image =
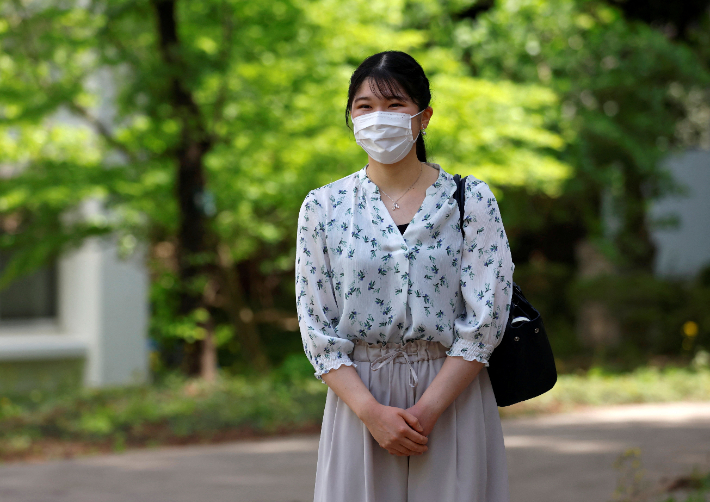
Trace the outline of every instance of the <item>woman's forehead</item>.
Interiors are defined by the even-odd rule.
[[[397,99],[411,101],[411,100],[407,94],[397,82],[389,79],[385,80],[375,79],[368,77],[360,86],[355,95],[355,99],[365,97],[375,99],[383,99],[388,100]]]

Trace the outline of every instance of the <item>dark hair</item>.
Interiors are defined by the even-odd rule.
[[[395,98],[401,95],[400,89],[404,90],[421,111],[429,106],[431,99],[431,93],[428,79],[419,63],[412,57],[404,52],[396,51],[384,51],[366,58],[355,71],[351,77],[348,94],[348,101],[345,113],[346,124],[349,128],[349,121],[351,109],[355,94],[365,80],[370,78],[372,92],[376,95],[388,99]],[[417,158],[423,162],[427,162],[424,138],[420,133],[416,143]]]

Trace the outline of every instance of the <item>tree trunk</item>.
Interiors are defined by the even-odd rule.
[[[620,342],[621,336],[620,326],[613,314],[603,302],[595,301],[588,301],[581,305],[577,315],[576,333],[581,345],[585,347],[592,348],[597,350],[615,346]],[[578,266],[578,273],[580,278],[593,278],[601,275],[614,274],[615,269],[612,263],[607,259],[585,238],[577,242],[575,249]]]
[[[158,24],[160,53],[169,73],[169,101],[174,115],[181,124],[181,141],[175,152],[178,168],[176,187],[180,216],[177,251],[178,272],[180,281],[179,315],[188,315],[198,308],[208,312],[208,319],[199,325],[208,334],[200,344],[200,354],[195,351],[188,352],[193,357],[199,357],[199,374],[212,379],[216,371],[217,354],[214,339],[214,323],[210,317],[203,291],[197,287],[200,281],[208,282],[215,254],[208,244],[204,207],[205,180],[203,162],[204,157],[211,148],[212,143],[201,113],[190,91],[179,78],[189,73],[181,57],[181,48],[177,30],[175,0],[154,0]],[[187,367],[198,366],[188,363]]]
[[[200,364],[200,375],[204,380],[212,382],[216,380],[217,374],[217,350],[215,342],[214,327],[213,323],[209,322],[205,328],[205,337],[202,341]]]
[[[245,301],[238,270],[235,263],[231,260],[228,249],[222,246],[219,250],[220,265],[224,274],[224,284],[228,298],[227,309],[235,329],[235,335],[244,351],[244,357],[258,373],[267,372],[270,366],[259,337],[253,313]]]

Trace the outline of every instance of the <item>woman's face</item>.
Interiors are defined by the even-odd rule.
[[[403,113],[414,115],[420,111],[419,108],[405,92],[400,88],[397,89],[397,96],[386,98],[373,92],[371,86],[369,77],[361,85],[355,94],[351,108],[351,117],[353,118],[377,111]],[[422,128],[426,128],[432,113],[431,107],[428,107],[422,114],[412,119],[412,126],[413,138],[417,135]]]

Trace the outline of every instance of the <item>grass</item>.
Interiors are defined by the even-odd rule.
[[[35,392],[33,397],[0,398],[0,459],[7,461],[37,458],[69,457],[85,453],[123,450],[128,447],[214,442],[253,436],[281,434],[301,430],[315,431],[320,426],[325,398],[325,386],[317,381],[284,382],[272,377],[249,379],[242,377],[221,378],[214,384],[173,375],[159,385],[82,391],[56,396],[43,396]]]
[[[214,442],[264,435],[285,434],[297,431],[318,432],[321,422],[327,387],[312,377],[312,370],[285,366],[267,376],[251,378],[236,376],[223,376],[213,384],[172,375],[158,385],[92,390],[43,396],[38,390],[24,396],[0,397],[0,462],[41,458],[53,458],[160,445]],[[674,401],[710,401],[710,367],[703,366],[688,368],[660,368],[644,367],[628,373],[611,373],[595,368],[581,375],[561,375],[552,391],[532,400],[501,409],[502,417],[564,411],[581,406]]]
[[[599,368],[593,368],[583,375],[559,375],[555,387],[550,391],[531,400],[500,409],[503,417],[520,415],[569,411],[584,406],[593,406],[638,403],[690,401],[710,401],[710,371],[707,367],[689,368],[668,367],[664,368],[648,367],[641,367],[627,373],[612,373]]]

